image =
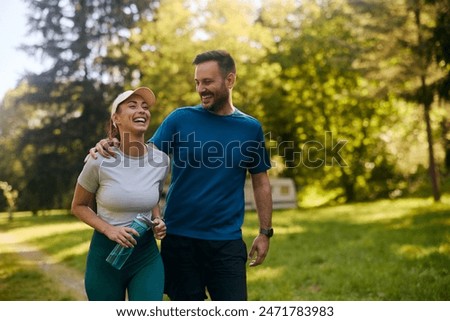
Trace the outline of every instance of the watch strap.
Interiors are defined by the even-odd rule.
[[[260,228],[260,234],[262,234],[268,237],[269,238],[273,236],[273,228],[266,229]]]

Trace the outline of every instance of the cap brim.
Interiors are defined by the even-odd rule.
[[[142,97],[146,103],[150,106],[154,105],[156,101],[156,98],[154,94],[149,88],[145,87],[140,87],[133,91],[129,90],[119,95],[114,101],[111,107],[111,117],[116,111],[119,105],[126,100],[131,96],[134,94],[136,94]]]
[[[156,98],[153,92],[149,88],[145,87],[140,87],[133,91],[133,94],[136,94],[142,97],[146,103],[150,106],[152,106],[155,104],[156,100]]]

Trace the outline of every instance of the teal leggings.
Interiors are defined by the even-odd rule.
[[[91,242],[87,258],[85,278],[85,288],[89,301],[121,301],[125,300],[127,294],[130,301],[141,301],[148,300],[153,301],[162,300],[163,296],[164,280],[164,270],[162,260],[155,240],[152,231],[148,231],[140,238],[131,255],[121,270],[114,269],[106,260],[106,258],[116,244],[101,233],[94,231]]]

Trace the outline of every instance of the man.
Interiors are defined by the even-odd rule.
[[[164,215],[168,233],[161,243],[161,253],[165,267],[165,291],[171,300],[203,300],[207,298],[206,289],[212,300],[247,300],[246,271],[247,256],[252,267],[262,264],[269,250],[269,240],[273,233],[272,224],[272,205],[271,190],[267,172],[270,167],[270,160],[265,147],[262,127],[256,119],[238,110],[232,103],[232,92],[236,79],[236,70],[234,60],[228,52],[219,50],[200,53],[194,60],[196,89],[201,99],[201,105],[176,109],[163,122],[149,141],[172,157],[172,178],[167,197],[167,203]],[[244,187],[247,171],[250,172],[259,221],[260,233],[254,240],[248,256],[241,229],[244,218]],[[95,147],[100,153],[109,148],[103,139]]]

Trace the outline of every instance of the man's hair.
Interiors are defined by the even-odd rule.
[[[208,51],[197,55],[193,61],[194,66],[204,62],[211,61],[216,61],[218,64],[222,74],[225,78],[229,73],[236,73],[236,69],[234,60],[228,52],[224,50],[211,50],[213,51]]]

